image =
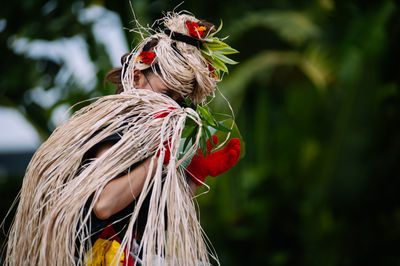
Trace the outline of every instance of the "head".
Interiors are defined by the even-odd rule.
[[[200,50],[200,46],[191,44],[184,40],[175,38],[174,34],[179,34],[196,41],[200,43],[206,39],[215,29],[214,25],[198,19],[191,15],[169,12],[161,21],[166,30],[152,30],[148,32],[156,32],[142,41],[132,52],[123,57],[122,62],[123,67],[112,71],[106,76],[106,80],[119,84],[118,92],[127,91],[134,89],[148,89],[167,94],[174,99],[179,99],[183,100],[188,98],[192,103],[196,104],[204,101],[207,96],[213,96],[216,85],[219,81],[212,72],[209,67],[209,63],[203,56]],[[202,33],[197,36],[193,36],[193,25],[196,25],[196,29],[201,28]]]

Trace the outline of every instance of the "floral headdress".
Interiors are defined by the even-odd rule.
[[[154,61],[154,60],[156,56],[154,52],[152,51],[142,51],[136,59],[135,61],[136,67],[137,69],[142,70],[149,68]]]

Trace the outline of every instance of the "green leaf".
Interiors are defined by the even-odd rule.
[[[203,49],[201,49],[201,52],[203,55],[212,56],[212,51],[206,47],[204,47],[208,49],[207,50]]]
[[[223,23],[222,19],[221,18],[220,24],[217,30],[208,36],[210,37],[214,36],[216,34],[222,29]]]
[[[185,140],[183,148],[183,151],[186,151],[186,149],[191,139],[193,144],[194,143],[196,136],[197,131],[198,129],[193,131],[192,132]]]
[[[189,144],[189,142],[191,138],[188,137],[187,139],[186,137],[183,148],[183,152],[185,152],[188,144]]]
[[[204,158],[206,158],[207,150],[206,138],[206,134],[203,126],[202,130],[202,134],[200,138],[200,147],[202,151]]]
[[[193,131],[194,131],[196,127],[194,126],[185,126],[182,132],[182,133],[181,137],[184,138],[185,138],[191,135]]]
[[[230,114],[222,113],[214,113],[213,116],[219,121],[225,120],[228,119],[232,119],[232,116]]]
[[[220,24],[218,28],[215,33],[217,33],[221,30],[223,26],[223,22],[221,18],[220,23]]]
[[[239,53],[239,51],[231,47],[227,47],[229,48],[225,48],[218,50],[219,53],[224,54],[232,54]]]
[[[215,71],[214,72],[217,77],[217,78],[220,82],[221,80],[220,70],[219,69],[215,69]]]
[[[187,116],[185,123],[185,127],[196,126],[198,125],[194,120],[188,117]]]
[[[204,55],[204,57],[208,59],[214,68],[220,69],[221,71],[229,73],[227,72],[229,72],[227,67],[226,66],[222,61],[217,58],[214,57],[214,58],[207,55]]]
[[[223,42],[218,40],[215,38],[213,38],[213,42],[208,42],[203,44],[203,45],[205,44],[209,49],[213,50],[217,50],[229,48],[231,47],[227,44]]]
[[[215,124],[212,116],[208,111],[206,108],[202,107],[199,105],[198,104],[197,109],[200,114],[210,125],[214,126]]]
[[[227,57],[222,54],[218,53],[214,53],[214,56],[219,59],[223,62],[229,64],[237,64],[239,63]]]
[[[207,136],[211,144],[215,149],[216,146],[213,142],[211,133],[206,124],[205,126],[203,123],[203,126],[205,130]]]
[[[218,122],[216,127],[214,127],[218,130],[225,132],[231,132],[231,129],[223,124],[219,122]]]

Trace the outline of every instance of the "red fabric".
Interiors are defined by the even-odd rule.
[[[170,151],[168,145],[168,141],[165,141],[164,144],[165,150],[166,148],[164,156],[163,164],[168,164],[170,160]],[[156,154],[157,157],[160,156],[160,152],[162,151],[158,150]]]
[[[121,243],[121,241],[117,235],[111,223],[100,233],[99,238],[111,240],[114,240],[120,243]]]
[[[177,109],[174,107],[169,107],[166,109],[162,110],[155,113],[154,118],[154,119],[163,118],[167,116],[170,112],[170,110],[172,110]],[[166,149],[164,157],[164,161],[163,162],[164,164],[168,164],[170,159],[170,151],[168,147],[168,142],[171,142],[169,141],[165,141],[164,144],[164,146]],[[156,156],[159,156],[160,154],[160,150],[158,150],[156,154]]]
[[[123,265],[126,266],[134,266],[135,264],[135,262],[132,256],[128,253],[129,255],[124,257]],[[125,250],[125,256],[127,252]],[[128,261],[127,259],[128,257]]]
[[[173,110],[177,108],[174,107],[169,107],[166,109],[164,109],[155,113],[154,118],[154,119],[163,118],[167,116],[170,112],[169,110]]]
[[[190,175],[191,179],[195,182],[197,186],[201,186],[204,182],[206,177],[209,176],[215,177],[222,174],[227,171],[235,165],[239,159],[240,154],[241,150],[241,144],[239,138],[232,138],[224,148],[214,153],[210,153],[213,147],[208,139],[207,144],[207,153],[205,159],[202,152],[200,149],[198,154],[194,156],[191,162],[186,170]],[[214,145],[216,145],[218,141],[217,135],[213,135],[212,138]]]

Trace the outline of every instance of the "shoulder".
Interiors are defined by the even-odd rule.
[[[102,142],[93,147],[93,156],[95,157],[99,157],[105,152],[113,146],[117,141],[115,140],[109,140]]]

